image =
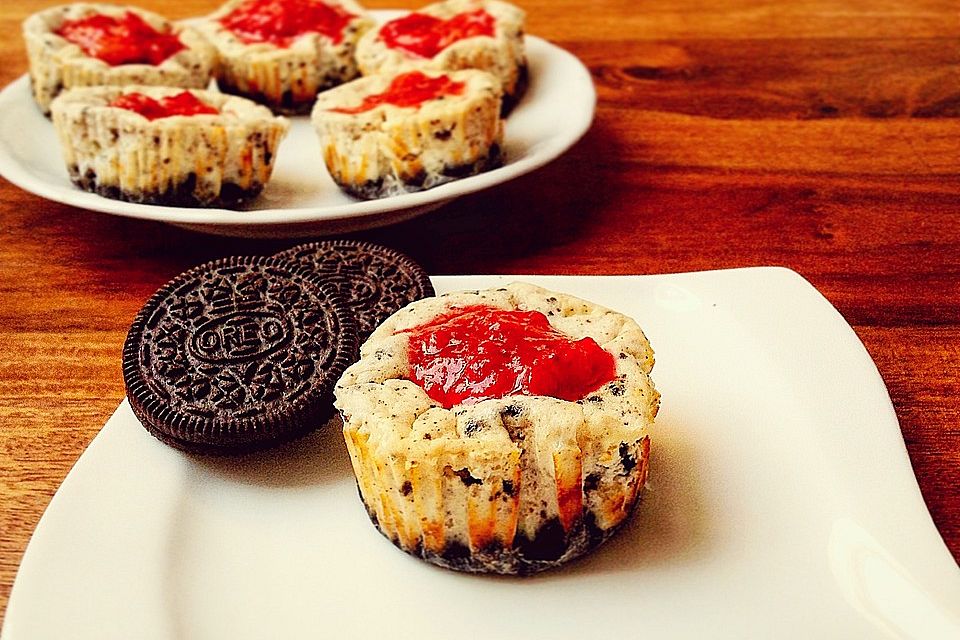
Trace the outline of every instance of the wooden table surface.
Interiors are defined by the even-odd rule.
[[[591,71],[600,97],[595,123],[585,138],[560,160],[523,179],[462,200],[414,221],[354,236],[390,245],[412,255],[433,274],[512,273],[624,274],[676,272],[760,265],[784,265],[813,282],[852,325],[876,362],[889,389],[923,496],[954,558],[960,557],[960,139],[960,17],[955,0],[675,0],[617,1],[525,0],[529,30],[579,55]],[[271,253],[294,242],[230,240],[80,210],[46,201],[0,180],[0,611],[5,605],[22,553],[44,509],[66,474],[124,395],[119,354],[129,323],[150,293],[176,274],[208,259],[239,253]],[[5,0],[0,5],[0,86],[14,80],[28,68],[18,29],[25,16],[55,1]],[[144,0],[138,4],[177,19],[210,11],[214,0]],[[381,0],[366,5],[417,7],[420,2]]]

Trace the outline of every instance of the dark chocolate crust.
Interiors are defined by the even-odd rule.
[[[333,176],[339,187],[352,196],[366,200],[371,200],[408,193],[423,191],[458,179],[468,177],[503,166],[504,158],[502,150],[498,144],[493,144],[487,155],[469,163],[445,167],[441,175],[432,179],[430,184],[426,185],[426,174],[421,174],[410,179],[387,183],[384,179],[372,180],[360,184],[344,183]]]
[[[96,173],[89,169],[81,174],[77,167],[71,165],[68,169],[72,183],[82,189],[112,199],[141,204],[187,207],[233,207],[257,197],[263,189],[264,184],[256,184],[247,189],[231,182],[222,183],[220,192],[215,198],[200,198],[196,193],[196,173],[191,173],[181,182],[164,191],[130,191],[121,189],[117,186],[100,184]]]
[[[242,90],[220,77],[217,81],[218,88],[224,93],[244,97],[267,107],[276,114],[289,116],[304,115],[309,115],[316,100],[316,93],[307,100],[295,100],[292,90],[286,90],[278,101],[260,92]],[[318,93],[342,84],[350,80],[328,78],[326,82],[318,89]]]
[[[215,261],[183,273],[159,290],[137,314],[123,348],[123,375],[131,408],[149,432],[172,446],[195,453],[238,454],[268,448],[300,437],[326,423],[332,412],[332,387],[357,351],[356,325],[351,311],[335,288],[300,264],[264,257],[237,257]]]
[[[315,101],[315,95],[306,101],[298,101],[294,100],[292,91],[288,90],[282,94],[280,102],[260,92],[243,91],[222,78],[218,78],[217,83],[219,89],[224,93],[244,97],[267,107],[276,114],[291,116],[309,114]]]
[[[631,513],[615,526],[608,529],[599,528],[592,513],[585,511],[582,517],[569,532],[564,532],[559,520],[555,518],[544,523],[537,532],[533,540],[521,535],[510,549],[497,544],[479,551],[473,551],[459,543],[450,544],[440,553],[429,551],[418,545],[415,549],[405,548],[401,543],[384,533],[373,510],[366,504],[361,493],[360,497],[372,522],[382,534],[399,549],[413,556],[440,567],[460,572],[528,576],[559,567],[591,552],[621,529],[631,518],[643,496],[638,496],[631,508]]]
[[[386,318],[413,301],[436,295],[427,272],[409,256],[381,245],[350,240],[332,240],[299,245],[275,255],[274,257],[298,262],[329,278],[352,308],[358,324],[360,342],[364,341]]]
[[[529,72],[528,65],[524,64],[518,68],[518,78],[513,92],[505,94],[502,99],[501,110],[501,117],[507,117],[521,100],[529,85]]]

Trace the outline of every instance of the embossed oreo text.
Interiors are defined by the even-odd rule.
[[[191,355],[205,362],[220,364],[243,362],[268,355],[286,343],[292,334],[292,328],[285,317],[278,313],[269,311],[239,311],[209,320],[197,328],[191,338],[189,344]]]

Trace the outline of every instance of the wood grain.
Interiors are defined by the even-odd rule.
[[[600,99],[595,126],[571,152],[539,172],[407,223],[356,235],[409,252],[434,274],[503,273],[656,273],[774,264],[791,267],[816,285],[854,327],[874,359],[889,389],[924,498],[953,555],[960,558],[960,194],[960,15],[953,0],[805,1],[691,0],[601,1],[585,5],[564,0],[528,0],[529,30],[578,54],[593,74]],[[167,279],[202,261],[235,253],[271,253],[292,243],[209,238],[173,228],[86,212],[44,201],[0,181],[0,550],[0,610],[5,604],[23,549],[55,489],[123,396],[119,357],[126,329],[142,302]],[[0,7],[0,85],[12,81],[27,69],[18,27],[25,15],[56,2],[5,0]],[[154,0],[140,4],[178,18],[210,11],[214,2]],[[368,6],[417,6],[386,0]]]

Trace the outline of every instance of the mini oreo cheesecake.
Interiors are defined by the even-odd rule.
[[[248,100],[215,92],[161,87],[130,86],[73,89],[60,95],[52,104],[53,119],[71,180],[81,188],[111,198],[140,203],[182,206],[234,206],[258,195],[270,178],[277,149],[289,126],[284,118],[275,116],[267,109]]]
[[[354,56],[355,45],[362,34],[373,26],[373,21],[358,4],[350,0],[232,0],[198,24],[198,29],[216,46],[220,59],[218,83],[221,90],[251,98],[278,112],[290,114],[308,112],[318,92],[352,79],[359,75]]]
[[[312,112],[312,121],[319,137],[324,161],[331,176],[343,190],[359,198],[372,199],[423,190],[500,166],[503,160],[501,152],[503,125],[500,115],[501,100],[498,83],[487,73],[474,70],[449,72],[412,71],[393,76],[379,75],[364,77],[320,94]]]
[[[29,16],[22,25],[29,61],[31,83],[36,101],[45,114],[49,114],[51,101],[63,90],[75,87],[106,85],[152,85],[202,89],[208,85],[216,62],[216,53],[201,35],[189,27],[175,24],[156,14],[133,7],[102,4],[75,3],[47,9]]]
[[[525,12],[513,5],[496,0],[445,0],[388,22],[364,35],[357,44],[357,60],[362,74],[391,73],[413,69],[454,70],[473,68],[489,72],[501,82],[506,111],[516,102],[522,92],[526,77],[526,62],[523,38]]]
[[[343,431],[362,499],[373,522],[398,548],[430,562],[454,570],[524,575],[556,567],[595,548],[621,526],[633,510],[647,478],[650,428],[660,403],[650,375],[654,360],[650,345],[636,322],[621,314],[571,296],[517,283],[498,289],[454,293],[417,301],[389,317],[361,347],[361,358],[344,372],[335,389],[336,403],[344,421]]]

